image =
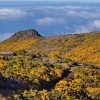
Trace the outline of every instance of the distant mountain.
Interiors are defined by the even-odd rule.
[[[13,39],[24,40],[36,37],[40,37],[41,35],[34,29],[27,29],[29,30],[20,31],[11,36],[9,39]]]

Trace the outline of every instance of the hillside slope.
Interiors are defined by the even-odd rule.
[[[84,62],[91,62],[95,63],[94,62],[99,64],[100,62],[100,44],[99,46],[100,40],[100,33],[98,32],[91,32],[93,33],[81,34],[76,34],[60,36],[52,37],[48,38],[45,40],[44,40],[40,43],[39,43],[38,47],[34,47],[34,45],[31,49],[33,52],[33,50],[36,51],[38,50],[40,52],[46,54],[51,57],[58,57],[69,58],[75,61]]]
[[[47,38],[41,37],[35,37],[27,39],[21,40],[17,38],[18,39],[11,39],[11,38],[0,43],[0,51],[14,51],[15,56],[8,56],[0,55],[0,100],[99,100],[100,96],[100,58],[99,59],[100,53],[100,48],[99,44],[100,40],[100,33],[98,32],[91,32],[93,33],[81,34],[69,34],[61,36],[55,36]],[[92,65],[87,63],[90,63],[91,61]],[[98,64],[99,66],[95,66]]]
[[[25,40],[9,41],[4,42],[0,43],[0,51],[14,51],[22,49],[25,49],[29,51],[29,52],[33,52],[35,53],[39,52],[40,54],[44,56],[48,56],[54,58],[58,57],[65,58],[69,58],[75,61],[84,62],[89,62],[97,64],[100,64],[100,44],[99,46],[100,40],[100,32],[90,32],[92,33],[78,34],[70,34],[59,36],[55,36],[47,38],[33,38]]]
[[[9,39],[5,40],[4,41],[0,43],[0,51],[16,51],[21,49],[25,49],[26,50],[30,48],[32,44],[36,44],[37,43],[42,39],[45,38],[39,34],[35,29],[30,29],[26,30],[20,31],[11,36]]]

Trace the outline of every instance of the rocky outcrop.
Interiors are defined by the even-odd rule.
[[[28,30],[20,31],[11,36],[10,39],[15,39],[24,40],[36,37],[40,37],[41,35],[34,29],[30,29]]]

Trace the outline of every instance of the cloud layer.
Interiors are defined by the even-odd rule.
[[[0,8],[0,20],[16,20],[18,19],[25,18],[26,16],[30,16],[34,14],[33,13],[26,11],[22,9],[16,8]]]
[[[41,16],[42,14],[42,16],[43,21],[45,19],[46,21],[48,17],[53,18],[58,18],[66,20],[66,19],[70,17],[72,18],[76,18],[74,19],[78,20],[78,18],[85,19],[96,19],[100,18],[100,7],[96,7],[86,6],[85,7],[81,6],[56,6],[58,7],[52,6],[36,6],[32,7],[28,7],[18,8],[14,7],[6,8],[8,7],[4,8],[4,7],[2,8],[1,6],[0,11],[0,19],[3,20],[7,20],[14,19],[14,20],[22,18],[26,16],[31,16],[35,14],[37,17],[39,13]],[[43,18],[44,16],[44,19],[43,20]],[[40,17],[39,19],[41,19]]]
[[[24,23],[28,25],[26,26],[36,27],[38,31],[39,29],[43,31],[44,32],[40,32],[45,35],[48,32],[49,36],[50,35],[69,33],[81,33],[93,31],[100,31],[100,7],[98,6],[94,6],[88,5],[90,6],[40,6],[18,7],[0,7],[0,21],[4,22],[7,21],[13,21],[13,22],[17,21],[18,25],[20,25],[20,21],[23,20],[25,20],[26,23]],[[10,33],[7,33],[8,31],[8,29],[6,33],[7,34],[2,35],[0,34],[0,41],[7,38],[7,37],[11,36],[11,32],[13,31],[9,30]],[[2,26],[1,23],[0,26]],[[50,30],[51,33],[49,33]]]
[[[66,24],[66,20],[61,18],[57,18],[45,17],[46,18],[41,18],[36,20],[36,24],[39,25],[52,25],[61,24],[59,25],[63,24]]]
[[[88,22],[84,25],[82,25],[76,26],[76,33],[81,33],[95,31],[100,31],[100,20],[95,20]]]

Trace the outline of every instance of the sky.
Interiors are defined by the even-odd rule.
[[[87,2],[99,2],[100,0],[0,0],[3,1],[73,1],[77,2],[78,1],[85,2],[89,1]]]
[[[0,1],[0,41],[2,41],[8,38],[15,33],[22,30],[32,29],[36,29],[39,33],[40,34],[46,37],[57,35],[71,34],[78,33],[82,33],[94,31],[100,31],[100,3],[92,2],[94,3],[85,3],[81,1],[81,2],[59,2],[23,2],[23,3],[19,1],[20,2],[13,3],[15,2],[4,2]]]

